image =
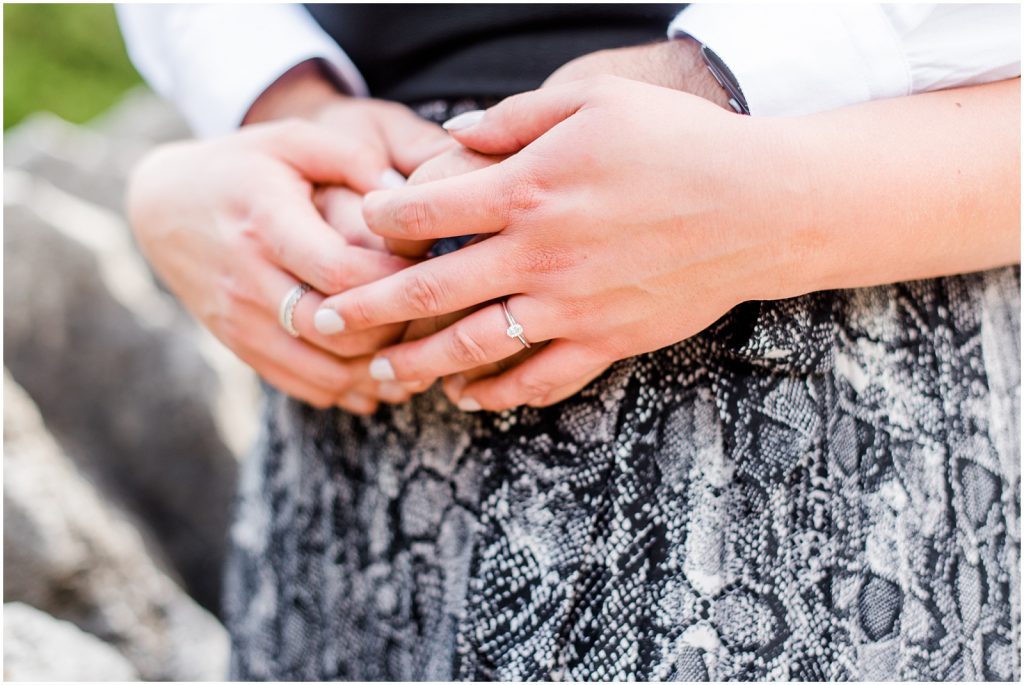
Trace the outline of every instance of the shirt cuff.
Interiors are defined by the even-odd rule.
[[[897,36],[882,11],[876,5],[741,5],[695,4],[678,14],[669,27],[669,38],[691,36],[715,52],[733,73],[754,116],[794,116],[829,110],[864,101],[910,94],[911,85],[910,71]]]
[[[176,36],[177,62],[169,98],[176,103],[197,136],[211,136],[227,133],[239,126],[254,101],[283,74],[293,67],[310,59],[321,58],[353,95],[364,96],[368,94],[366,83],[350,59],[300,5],[207,5],[192,11],[208,15],[201,17],[182,15],[173,18],[166,32]]]

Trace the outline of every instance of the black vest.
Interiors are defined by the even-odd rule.
[[[608,4],[603,5],[503,4],[471,5],[417,4],[413,5],[311,4],[306,7],[322,27],[343,48],[363,74],[373,96],[408,103],[436,98],[483,97],[502,97],[538,87],[555,69],[576,57],[597,50],[641,44],[664,39],[670,20],[684,5]]]

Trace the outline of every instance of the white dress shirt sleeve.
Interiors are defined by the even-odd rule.
[[[131,61],[153,89],[176,105],[197,135],[208,136],[226,133],[238,127],[252,104],[264,90],[289,69],[309,59],[320,58],[332,68],[339,81],[355,95],[367,95],[365,81],[353,63],[301,5],[275,4],[221,4],[217,5],[169,4],[117,5],[117,13]]]
[[[987,5],[893,4],[807,4],[801,5],[775,5],[694,4],[676,16],[669,28],[669,37],[691,36],[715,52],[734,74],[753,116],[790,116],[828,110],[865,101],[1012,78],[1020,75],[1020,6],[1016,4]]]

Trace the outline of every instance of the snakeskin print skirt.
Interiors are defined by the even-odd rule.
[[[312,408],[270,392],[259,444],[244,468],[226,577],[226,615],[233,642],[232,676],[237,679],[462,679],[687,680],[1020,679],[1020,268],[1007,268],[976,274],[742,305],[701,334],[673,346],[618,363],[577,395],[551,408],[468,414],[456,410],[436,389],[368,418]],[[463,105],[421,108],[436,121],[449,117]]]

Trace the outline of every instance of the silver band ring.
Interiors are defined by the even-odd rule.
[[[301,283],[291,288],[282,300],[279,309],[279,323],[286,332],[293,337],[299,337],[299,332],[295,327],[293,321],[295,310],[302,297],[310,290],[310,286],[306,283]]]
[[[517,322],[511,314],[507,306],[507,300],[503,300],[501,304],[505,317],[508,323],[508,327],[505,334],[509,337],[517,339],[525,348],[529,349],[531,345],[527,339],[523,336],[524,330],[522,325]]]

